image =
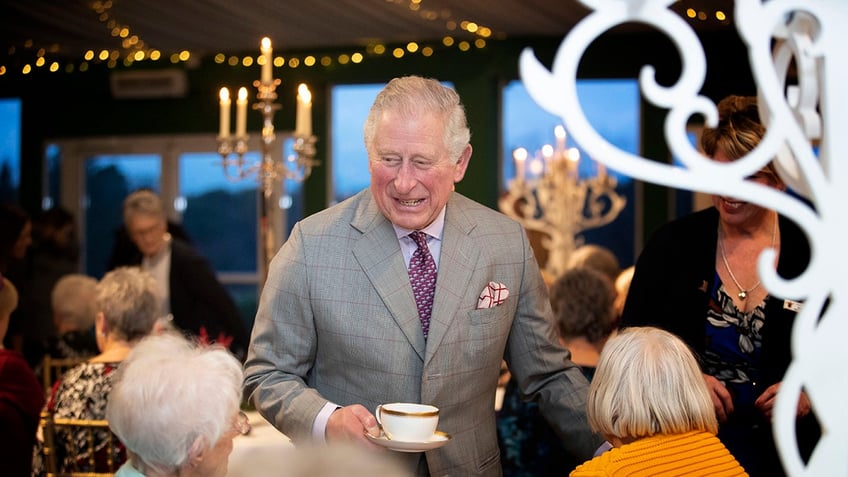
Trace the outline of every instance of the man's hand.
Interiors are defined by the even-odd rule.
[[[768,419],[772,419],[776,396],[780,387],[781,382],[779,382],[768,387],[755,401],[755,405]],[[802,417],[807,415],[811,410],[811,404],[808,397],[805,392],[801,391],[797,407],[797,417]]]
[[[719,422],[726,422],[728,417],[733,411],[733,404],[731,395],[723,383],[713,376],[707,374],[703,374],[704,379],[707,387],[710,392],[717,418]]]
[[[366,431],[373,436],[379,436],[381,431],[374,416],[362,405],[357,404],[340,408],[333,412],[328,421],[325,433],[327,442],[340,441],[352,441],[361,442],[370,447],[376,449],[381,449],[383,448],[370,442],[364,435]]]

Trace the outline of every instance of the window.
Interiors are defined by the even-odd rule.
[[[332,88],[331,98],[332,110],[331,118],[332,142],[331,146],[332,168],[331,174],[332,182],[330,189],[331,204],[339,202],[355,194],[369,185],[368,159],[363,140],[363,126],[371,105],[384,84],[367,84],[365,85],[339,85]]]
[[[577,80],[577,91],[585,114],[597,131],[612,144],[625,151],[639,154],[640,97],[637,81],[633,79],[613,80]],[[501,190],[505,191],[507,184],[517,175],[512,153],[516,148],[523,147],[532,155],[546,144],[553,144],[555,140],[554,129],[563,122],[560,118],[545,111],[533,101],[520,81],[512,81],[503,89],[502,143],[503,147]],[[623,266],[634,262],[635,189],[633,180],[612,170],[606,171],[617,180],[616,191],[627,199],[627,205],[613,222],[605,226],[584,231],[580,234],[585,242],[605,246],[614,252]],[[579,176],[584,177],[597,174],[598,165],[566,135],[567,146],[580,149]]]
[[[76,214],[80,226],[84,273],[100,278],[107,270],[116,232],[122,225],[122,202],[129,193],[139,188],[150,188],[160,195],[171,220],[180,223],[194,245],[209,262],[221,282],[231,293],[248,328],[252,328],[264,269],[264,258],[259,246],[260,195],[254,175],[241,180],[229,180],[224,174],[214,134],[143,137],[119,137],[58,141],[46,147],[48,194],[42,202],[49,204],[58,203]],[[276,243],[282,243],[296,220],[302,218],[303,202],[301,185],[288,179],[284,191],[278,181],[272,195],[274,206],[269,208],[269,222],[274,226]],[[292,155],[292,140],[285,134],[277,133],[280,148],[276,158]],[[249,165],[260,159],[258,133],[251,141],[245,160]]]
[[[116,232],[123,225],[122,201],[131,192],[140,188],[148,188],[160,193],[159,183],[161,176],[161,156],[153,154],[125,154],[121,155],[96,155],[85,158],[84,235],[87,239],[84,244],[85,269],[87,274],[100,278],[107,270]]]
[[[21,99],[0,99],[0,202],[17,202],[20,181],[21,115]]]

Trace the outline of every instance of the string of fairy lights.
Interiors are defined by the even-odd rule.
[[[40,70],[56,73],[86,72],[94,64],[104,64],[109,68],[130,67],[136,63],[144,62],[180,64],[190,61],[193,55],[189,50],[166,53],[151,47],[127,25],[120,22],[111,13],[113,4],[111,0],[97,0],[90,6],[111,36],[121,40],[121,49],[87,50],[81,60],[61,59],[57,56],[59,45],[36,49],[32,40],[27,40],[21,49],[12,45],[5,61],[17,60],[15,65],[0,64],[0,76],[14,73],[28,75]],[[423,18],[434,21],[443,20],[447,31],[452,33],[446,35],[437,43],[410,42],[393,46],[382,43],[374,43],[365,47],[342,52],[293,54],[289,56],[278,55],[273,58],[273,63],[276,68],[327,67],[362,64],[368,57],[381,57],[389,55],[396,59],[418,54],[424,57],[431,57],[438,52],[453,48],[462,51],[485,48],[493,35],[492,29],[470,20],[457,20],[423,7],[424,0],[385,0],[390,3],[406,7],[417,13]],[[220,52],[213,55],[215,64],[224,64],[234,67],[249,67],[255,64],[264,64],[264,56],[242,56]],[[470,36],[470,39],[458,39],[453,32]],[[28,55],[32,60],[21,60]]]
[[[130,25],[121,23],[111,12],[113,0],[96,0],[90,5],[93,11],[112,37],[120,39],[121,49],[86,50],[81,59],[69,59],[58,56],[60,45],[52,44],[47,47],[36,47],[35,42],[30,39],[20,46],[11,45],[8,49],[8,56],[0,59],[0,77],[13,74],[28,75],[40,71],[52,73],[84,73],[96,64],[103,64],[110,69],[120,67],[128,68],[141,62],[181,64],[191,61],[194,55],[188,50],[165,53],[152,47],[135,33]],[[414,55],[430,58],[440,52],[455,49],[463,52],[485,48],[494,38],[505,39],[505,35],[494,33],[491,28],[473,21],[453,18],[450,14],[429,9],[424,4],[425,0],[384,0],[408,9],[429,21],[443,21],[447,33],[437,42],[411,42],[394,46],[383,43],[376,43],[342,52],[324,53],[305,53],[275,56],[272,61],[275,68],[330,67],[362,64],[369,58],[392,56],[395,60]],[[220,52],[212,56],[214,63],[234,67],[250,67],[256,64],[262,65],[266,59],[262,56],[242,56]],[[690,8],[684,12],[687,17],[696,21],[708,21],[714,19],[723,23],[729,22],[727,14],[720,10],[711,13]]]

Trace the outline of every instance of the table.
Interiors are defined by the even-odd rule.
[[[251,426],[251,431],[248,435],[238,436],[233,439],[233,450],[229,458],[228,476],[235,477],[275,477],[280,475],[280,467],[291,459],[290,454],[295,449],[289,438],[277,430],[256,411],[250,411],[245,413]]]

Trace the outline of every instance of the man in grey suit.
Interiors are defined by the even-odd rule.
[[[436,81],[413,76],[393,79],[378,95],[363,128],[371,178],[371,188],[298,223],[273,261],[259,305],[245,369],[245,391],[261,414],[296,442],[348,440],[379,448],[364,435],[381,433],[372,412],[380,402],[417,402],[435,405],[440,409],[439,429],[453,437],[447,444],[423,453],[397,453],[417,475],[502,475],[495,422],[494,401],[501,360],[505,359],[524,394],[536,401],[578,462],[590,458],[603,439],[590,431],[584,411],[588,382],[554,338],[548,294],[523,227],[503,215],[454,192],[454,184],[463,179],[472,151],[465,113],[457,94]],[[431,307],[419,313],[417,280],[409,279],[422,250],[437,272]],[[426,233],[426,247],[416,242],[409,234],[418,231]]]

